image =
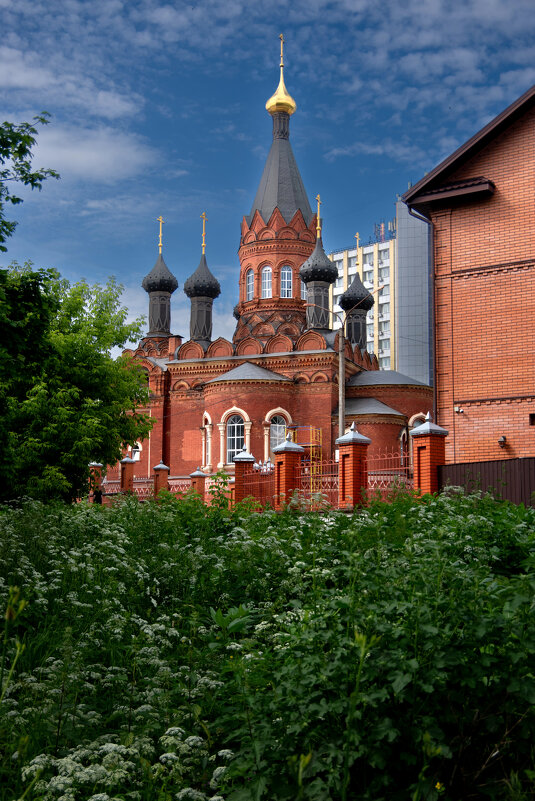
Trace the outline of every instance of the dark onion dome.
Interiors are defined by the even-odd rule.
[[[212,274],[208,268],[205,255],[203,253],[196,271],[184,282],[184,292],[189,298],[198,297],[206,297],[215,298],[219,296],[221,291],[220,285],[218,281]]]
[[[320,281],[332,284],[336,281],[338,274],[337,269],[327,256],[324,250],[321,236],[316,239],[316,245],[313,252],[300,268],[300,276],[305,283],[316,281]]]
[[[142,280],[142,286],[147,293],[162,291],[172,293],[178,288],[178,282],[168,268],[160,252],[154,267],[148,275]]]
[[[349,311],[356,307],[363,310],[368,311],[374,306],[374,298],[364,286],[357,272],[349,288],[340,296],[337,302],[340,307],[345,311]]]

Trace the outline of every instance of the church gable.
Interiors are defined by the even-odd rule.
[[[260,342],[252,337],[247,337],[238,344],[236,350],[237,355],[249,355],[260,354],[262,351],[262,346]]]
[[[255,326],[251,332],[254,337],[259,337],[264,338],[273,336],[275,332],[273,325],[263,322]]]
[[[290,338],[281,334],[278,334],[266,342],[265,351],[268,353],[285,353],[293,351],[293,345]]]
[[[178,353],[178,357],[180,360],[201,359],[204,357],[204,351],[202,347],[197,342],[189,341],[180,347]]]
[[[296,346],[296,350],[300,351],[315,350],[326,350],[326,343],[324,337],[313,331],[307,331],[298,339]]]
[[[210,344],[206,353],[207,357],[220,357],[229,356],[233,355],[233,347],[231,343],[227,340],[221,337]]]
[[[262,216],[257,209],[255,212],[249,228],[257,234],[263,229],[266,228],[266,224],[263,219]]]
[[[287,222],[283,217],[278,207],[276,207],[273,212],[269,220],[268,224],[269,228],[273,229],[277,234],[283,229],[287,228]]]

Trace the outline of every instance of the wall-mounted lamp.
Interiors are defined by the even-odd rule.
[[[498,439],[498,443],[499,447],[504,448],[506,444],[507,440],[506,436],[504,435],[503,435]]]
[[[454,409],[455,413],[460,414],[464,413],[464,409],[463,408],[459,406],[455,406]]]

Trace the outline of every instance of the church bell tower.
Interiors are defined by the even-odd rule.
[[[306,328],[305,290],[299,274],[300,267],[314,250],[316,218],[311,209],[290,143],[290,117],[296,110],[296,103],[287,91],[284,80],[283,38],[281,33],[280,81],[276,91],[266,103],[266,108],[273,120],[273,140],[250,214],[243,218],[239,252],[240,268],[239,301],[234,311],[237,323],[233,340],[236,345],[248,337],[265,342],[277,333],[284,334],[294,342]]]

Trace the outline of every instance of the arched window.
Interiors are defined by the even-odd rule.
[[[244,419],[239,415],[235,414],[228,418],[226,425],[226,464],[232,464],[234,456],[243,449],[244,443]]]
[[[280,281],[281,282],[280,289],[280,298],[292,298],[292,270],[290,266],[285,266],[281,268]]]
[[[285,418],[280,415],[274,415],[270,421],[270,450],[272,453],[274,448],[283,443],[285,436],[287,422],[286,422]]]
[[[422,413],[413,416],[409,421],[409,429],[411,430],[423,424],[426,419],[424,414]]]
[[[306,284],[302,279],[301,282],[301,299],[306,301],[307,299],[307,289]]]
[[[252,269],[249,269],[246,274],[246,300],[249,301],[253,299],[254,295],[254,273]]]
[[[135,462],[139,461],[141,456],[142,446],[140,442],[136,442],[131,448],[131,457]]]
[[[269,265],[262,268],[261,277],[261,294],[262,298],[272,298],[272,269]]]

